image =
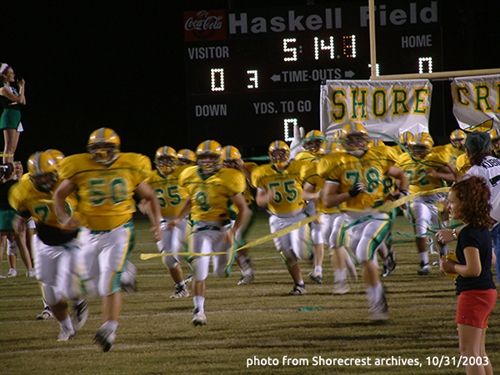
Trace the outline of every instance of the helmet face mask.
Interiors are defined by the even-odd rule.
[[[320,153],[324,153],[324,143],[325,142],[320,139],[311,139],[313,140],[308,140],[303,143],[303,146],[305,150],[314,154]]]
[[[30,156],[27,163],[29,177],[37,190],[44,192],[50,192],[56,185],[58,181],[57,162],[50,153],[45,151],[46,152],[37,152]]]
[[[454,148],[460,149],[461,150],[465,150],[465,142],[466,134],[463,130],[459,129],[457,129],[452,132],[450,136],[450,142]]]
[[[221,167],[220,159],[220,155],[214,154],[205,153],[197,156],[197,164],[201,171],[205,175],[211,175],[217,172]]]
[[[157,158],[156,157],[155,164],[158,170],[161,174],[166,175],[170,174],[175,171],[175,170],[177,166],[177,161],[175,158],[168,156],[164,155],[166,156],[161,156]]]
[[[271,163],[277,168],[280,169],[285,169],[288,164],[289,160],[290,154],[289,150],[283,149],[276,149],[272,151],[271,151],[269,156],[270,156]]]
[[[119,148],[115,144],[111,143],[96,143],[92,144],[89,144],[87,148],[88,151],[91,155],[94,161],[100,164],[107,166],[111,165],[118,158],[119,154]]]
[[[346,151],[346,152],[350,154],[358,157],[363,155],[367,152],[369,143],[369,137],[364,134],[359,133],[350,134],[345,136],[342,140],[342,145]]]
[[[409,145],[409,147],[413,157],[419,160],[424,158],[430,153],[431,149],[425,145],[421,144],[412,144],[414,145]]]
[[[58,180],[58,176],[57,172],[50,172],[52,173],[48,173],[32,176],[30,173],[30,178],[32,182],[39,191],[46,192],[50,192],[55,186]]]

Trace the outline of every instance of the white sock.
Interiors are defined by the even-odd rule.
[[[117,330],[118,326],[118,321],[114,320],[109,320],[105,322],[101,327],[107,329],[105,330],[109,330],[114,333]]]
[[[419,254],[420,262],[425,265],[428,265],[429,263],[429,256],[427,251],[420,253]]]
[[[182,280],[179,282],[175,284],[180,287],[184,287],[185,285],[185,284],[184,280]]]
[[[347,276],[347,268],[340,268],[334,271],[334,282],[343,282],[346,280]]]
[[[63,330],[68,331],[74,331],[73,325],[71,319],[69,315],[64,319],[64,320],[59,322],[60,325]]]
[[[204,312],[204,307],[205,297],[203,296],[194,296],[193,299],[193,301],[195,309],[198,309],[199,312]]]
[[[314,274],[316,275],[320,275],[321,277],[322,273],[322,266],[318,265],[320,266],[315,266],[314,269]]]
[[[243,269],[241,270],[241,274],[244,276],[250,276],[253,272],[252,268],[248,267],[249,268]]]
[[[383,290],[382,285],[379,281],[375,286],[369,286],[367,289],[367,296],[369,304],[372,305],[376,304],[380,299],[382,296]]]

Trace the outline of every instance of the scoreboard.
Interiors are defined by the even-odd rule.
[[[307,130],[319,128],[319,88],[323,81],[337,79],[370,79],[370,55],[367,0],[332,1],[330,5],[256,8],[246,9],[186,9],[184,13],[184,49],[187,119],[188,129],[195,143],[210,138],[239,147],[246,154],[265,151],[269,143],[276,139],[291,140],[293,125],[298,124]],[[442,70],[442,33],[440,25],[441,8],[438,0],[382,0],[376,3],[377,74],[424,73]]]

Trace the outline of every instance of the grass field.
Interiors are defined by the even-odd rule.
[[[194,328],[191,324],[192,299],[172,300],[168,298],[174,286],[159,259],[139,261],[140,252],[154,252],[155,248],[146,222],[137,221],[138,240],[132,259],[138,268],[138,292],[124,297],[124,306],[116,343],[111,352],[103,354],[91,340],[100,323],[100,305],[97,299],[90,300],[90,316],[86,325],[73,340],[62,344],[56,341],[58,327],[55,321],[35,321],[35,316],[41,309],[39,290],[36,282],[23,276],[0,280],[0,374],[148,374],[241,374],[292,373],[333,374],[463,374],[465,369],[446,365],[446,359],[458,361],[458,338],[454,321],[455,299],[453,282],[434,269],[430,276],[417,276],[417,257],[414,243],[397,244],[398,263],[395,273],[384,280],[392,318],[386,324],[372,324],[367,319],[367,306],[364,288],[359,282],[353,285],[350,293],[343,296],[332,296],[333,275],[329,262],[325,261],[325,283],[320,285],[307,284],[308,294],[303,296],[287,296],[293,284],[283,264],[270,242],[250,251],[256,271],[255,283],[237,287],[238,273],[237,268],[230,279],[209,278],[206,305],[208,326]],[[500,369],[500,319],[497,311],[490,319],[487,349],[494,368]],[[249,237],[253,239],[268,233],[267,221],[262,213]],[[333,359],[358,359],[360,365],[332,363]],[[399,217],[395,230],[409,232],[409,226]],[[302,265],[304,277],[312,268],[306,260]],[[261,366],[246,367],[252,359],[260,361]],[[381,359],[393,361],[389,366],[378,366]],[[1,266],[4,275],[8,266],[5,261]],[[321,356],[326,361],[323,366],[317,364]],[[422,366],[409,366],[409,361],[417,362]]]

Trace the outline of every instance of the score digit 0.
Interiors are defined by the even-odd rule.
[[[221,92],[225,91],[224,68],[211,68],[211,76],[210,74],[211,90],[213,92]],[[248,76],[248,80],[247,89],[255,89],[259,88],[259,83],[258,70],[247,70],[246,72]]]

